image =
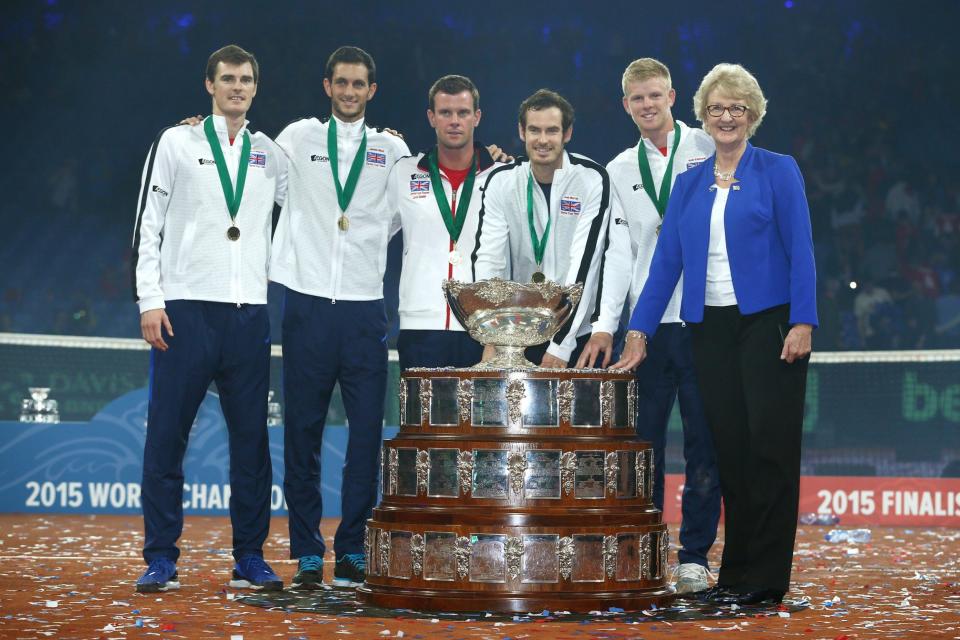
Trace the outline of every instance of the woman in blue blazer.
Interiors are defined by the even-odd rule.
[[[788,590],[798,511],[801,438],[807,366],[812,330],[817,324],[815,292],[816,282],[810,218],[802,177],[794,158],[753,147],[748,141],[763,120],[767,103],[755,78],[740,65],[720,64],[707,74],[694,98],[694,111],[716,143],[716,155],[678,177],[672,191],[648,277],[632,317],[623,356],[614,367],[635,368],[646,356],[646,338],[654,333],[682,272],[684,285],[680,317],[692,327],[695,366],[717,454],[725,514],[725,543],[717,585],[702,596],[717,603],[778,604]]]

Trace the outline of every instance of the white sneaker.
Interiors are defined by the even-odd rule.
[[[676,572],[676,581],[675,586],[677,594],[688,594],[706,590],[709,588],[708,580],[710,576],[709,572],[704,566],[694,563],[684,563],[680,564]]]

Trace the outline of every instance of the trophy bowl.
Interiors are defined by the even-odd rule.
[[[493,345],[496,350],[494,358],[474,366],[485,369],[504,368],[537,368],[524,357],[524,348],[548,342],[572,316],[582,294],[583,286],[580,282],[566,287],[551,281],[539,283],[522,283],[493,278],[473,283],[465,283],[454,280],[444,280],[443,289],[450,307],[457,319],[475,340],[485,345]]]

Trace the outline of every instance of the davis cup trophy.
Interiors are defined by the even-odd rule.
[[[523,348],[548,341],[572,315],[582,291],[581,285],[566,287],[550,282],[524,284],[494,279],[474,283],[444,282],[444,290],[455,316],[477,341],[497,347],[494,359],[471,368],[409,369],[401,373],[399,392],[401,432],[382,448],[382,500],[368,523],[365,541],[367,581],[358,591],[361,599],[381,607],[442,611],[520,612],[550,610],[588,611],[613,607],[636,610],[667,603],[674,595],[667,583],[669,536],[660,513],[652,504],[653,456],[649,444],[635,439],[635,382],[630,372],[589,369],[542,369],[523,358]]]

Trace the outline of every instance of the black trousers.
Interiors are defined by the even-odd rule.
[[[725,540],[718,583],[742,591],[761,589],[788,591],[798,515],[801,441],[808,358],[789,364],[780,359],[784,335],[789,328],[789,305],[784,305],[743,316],[736,306],[705,308],[703,323],[692,324],[694,359],[703,402],[716,450],[724,506]]]

